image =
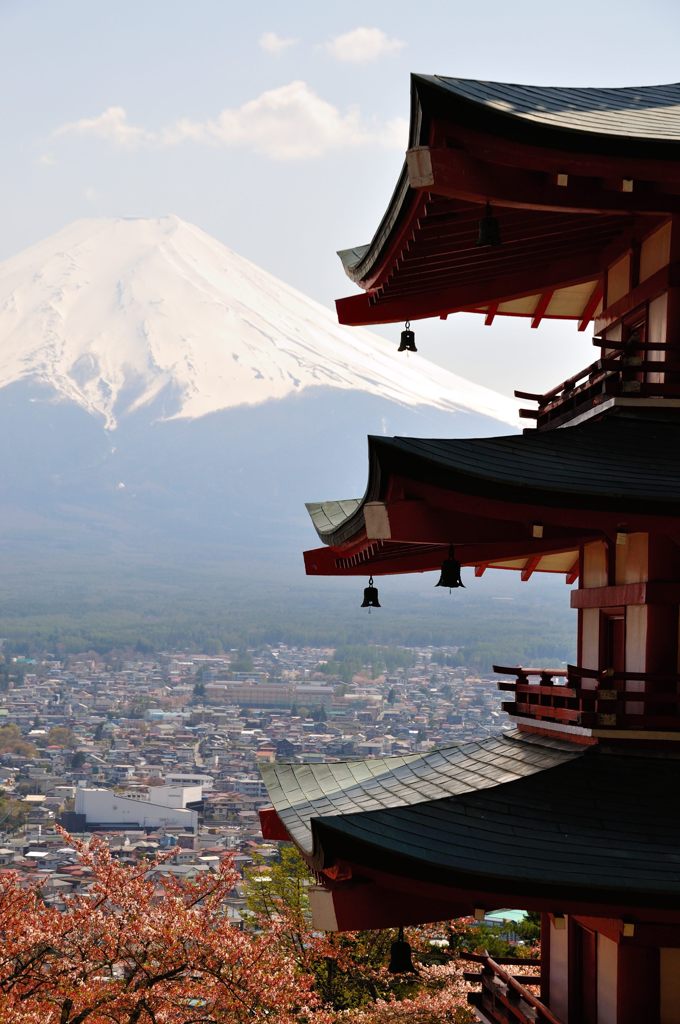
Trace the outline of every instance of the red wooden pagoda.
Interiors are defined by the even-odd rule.
[[[417,923],[510,906],[543,912],[540,1000],[491,960],[485,964],[476,1003],[482,1021],[577,1024],[678,1024],[680,1020],[680,168],[680,85],[615,89],[542,88],[415,75],[408,154],[397,187],[371,244],[341,253],[346,272],[364,290],[336,304],[345,324],[387,323],[473,311],[490,323],[500,316],[572,319],[580,331],[594,323],[595,360],[589,367],[541,396],[518,392],[534,425],[521,435],[473,440],[370,437],[369,481],[364,499],[309,506],[324,547],[305,553],[307,573],[366,576],[439,569],[454,544],[457,559],[481,577],[488,568],[516,569],[526,581],[537,571],[564,573],[578,617],[577,663],[565,670],[497,666],[513,730],[498,737],[420,755],[343,763],[268,766],[265,775],[274,807],[262,815],[265,835],[294,840],[323,882],[314,899],[318,926],[341,929]]]

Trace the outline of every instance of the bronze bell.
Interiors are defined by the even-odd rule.
[[[502,245],[500,234],[499,221],[491,214],[491,205],[487,201],[484,216],[480,219],[477,246],[482,246],[495,247]]]
[[[378,589],[373,584],[373,577],[370,575],[368,585],[364,590],[364,597],[361,606],[363,608],[369,608],[369,612],[372,607],[381,608],[378,597]]]
[[[405,328],[401,333],[400,344],[398,350],[400,352],[405,351],[412,352],[416,352],[418,351],[415,344],[415,333],[410,330],[410,323],[408,320],[405,324]]]
[[[394,974],[407,973],[415,973],[415,968],[413,964],[410,944],[404,940],[404,936],[403,927],[399,927],[398,939],[391,944],[391,949],[390,960],[388,968],[389,972]]]
[[[435,586],[440,587],[447,587],[450,589],[465,588],[461,578],[461,564],[455,559],[453,545],[449,550],[449,557],[442,563],[440,579]]]

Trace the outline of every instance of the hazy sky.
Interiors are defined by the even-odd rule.
[[[553,85],[636,85],[675,81],[679,78],[680,6],[677,1],[548,3],[544,0],[464,3],[434,0],[345,3],[197,0],[0,0],[0,93],[2,217],[0,260],[79,217],[177,214],[205,229],[230,247],[324,303],[355,290],[341,270],[334,250],[369,240],[386,205],[400,169],[406,144],[410,71]],[[498,319],[490,330],[471,316],[417,326],[420,351],[459,373],[502,390],[548,387],[595,357],[591,344],[570,325],[545,325],[533,332],[527,324]],[[397,339],[399,327],[382,331]]]

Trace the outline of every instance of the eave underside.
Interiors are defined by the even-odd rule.
[[[483,313],[489,323],[497,315],[528,316],[535,327],[544,318],[575,319],[582,330],[597,312],[602,298],[601,275],[610,254],[641,238],[680,209],[678,155],[680,148],[680,86],[614,90],[545,89],[414,75],[409,147],[404,168],[387,210],[371,243],[341,252],[344,270],[365,292],[336,302],[340,321],[348,325],[386,323],[465,311]],[[502,246],[477,246],[478,225],[488,201],[501,227]]]
[[[503,245],[493,248],[476,246],[482,209],[479,204],[440,197],[429,191],[412,196],[410,212],[405,216],[402,231],[391,240],[391,253],[361,284],[366,293],[338,300],[336,304],[340,322],[350,325],[384,323],[464,312],[480,313],[491,320],[498,315],[535,317],[540,302],[539,319],[570,319],[587,324],[601,307],[600,274],[603,251],[618,239],[628,238],[635,218],[546,213],[494,207],[494,214],[501,224]]]

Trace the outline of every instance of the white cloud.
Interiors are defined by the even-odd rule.
[[[124,108],[117,106],[110,106],[98,116],[91,118],[85,118],[62,125],[54,132],[56,136],[72,134],[77,135],[89,135],[113,142],[118,145],[125,146],[134,146],[150,137],[144,130],[129,123]]]
[[[294,38],[288,37],[283,37],[274,32],[264,32],[258,41],[260,47],[268,53],[277,54],[294,45],[298,41]]]
[[[50,153],[42,153],[37,159],[37,163],[41,165],[46,167],[50,167],[55,166],[57,162],[55,157]]]
[[[336,59],[347,62],[360,63],[369,62],[390,54],[398,53],[405,45],[403,41],[389,37],[379,28],[359,27],[351,31],[333,38],[326,44],[326,48]]]
[[[285,161],[316,158],[338,149],[368,147],[406,149],[408,127],[406,120],[398,118],[385,122],[365,121],[356,107],[344,112],[319,96],[303,81],[296,81],[268,91],[238,107],[224,109],[212,120],[183,119],[159,132],[151,132],[131,124],[123,108],[111,107],[98,117],[77,121],[57,129],[57,135],[76,134],[103,138],[118,146],[129,147],[143,144],[157,148],[188,142],[197,142],[219,146],[247,148],[273,159]]]

